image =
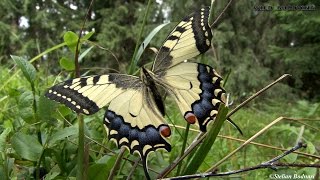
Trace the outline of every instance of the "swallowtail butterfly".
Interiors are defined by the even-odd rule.
[[[166,139],[172,133],[164,118],[164,105],[157,86],[161,86],[172,96],[179,108],[183,117],[190,123],[197,123],[201,131],[205,132],[207,126],[210,121],[214,120],[220,103],[225,103],[225,91],[221,86],[222,79],[212,67],[204,64],[189,62],[184,61],[204,53],[210,48],[212,36],[211,30],[208,24],[208,19],[210,8],[206,7],[187,16],[177,25],[169,35],[160,49],[155,59],[151,70],[142,67],[140,73],[140,77],[133,76],[125,74],[112,73],[104,75],[89,76],[72,79],[56,85],[52,87],[46,92],[45,96],[52,100],[62,103],[77,113],[88,115],[94,114],[108,104],[108,109],[105,113],[103,121],[108,133],[108,138],[114,141],[119,147],[124,146],[132,153],[137,152],[141,157],[146,176],[149,179],[147,164],[147,157],[150,152],[160,149],[171,150],[171,146]]]

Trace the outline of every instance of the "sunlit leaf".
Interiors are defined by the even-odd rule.
[[[71,31],[67,31],[64,35],[64,41],[67,45],[71,51],[75,53],[76,47],[78,40],[78,35]]]
[[[75,65],[73,60],[70,59],[65,57],[62,57],[59,61],[60,66],[64,69],[68,71],[71,71],[75,69]]]
[[[92,31],[86,34],[86,35],[81,38],[87,40],[95,33],[95,32],[96,31]]]
[[[18,56],[15,56],[11,55],[11,57],[15,62],[21,70],[23,72],[24,78],[25,76],[27,80],[28,80],[31,85],[33,85],[36,78],[36,70],[32,64],[30,62],[23,58]]]
[[[6,129],[1,133],[0,138],[0,152],[5,152],[6,145],[7,143],[6,144],[6,139],[11,130],[9,128],[7,129]]]

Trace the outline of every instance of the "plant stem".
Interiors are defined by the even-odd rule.
[[[182,157],[185,151],[186,146],[189,132],[190,127],[190,123],[187,123],[186,128],[184,135],[183,142],[181,150],[180,157]],[[179,163],[177,170],[176,175],[179,175],[181,170],[182,164],[183,163]]]
[[[83,116],[79,114],[78,117],[79,132],[78,143],[78,159],[77,166],[78,164],[77,173],[77,179],[79,180],[83,180],[87,178],[85,178],[84,169],[84,121]]]

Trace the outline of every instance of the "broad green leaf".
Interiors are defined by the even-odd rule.
[[[111,169],[107,167],[109,166],[106,164],[94,164],[90,166],[88,170],[88,179],[93,180],[107,179],[109,175],[110,169],[111,171]]]
[[[55,105],[57,104],[47,98],[43,95],[39,97],[38,108],[37,114],[40,120],[45,121],[50,123],[52,116],[55,112]]]
[[[32,161],[38,161],[40,157],[43,150],[43,148],[39,142],[38,141],[36,137],[30,135],[24,134],[20,132],[18,132],[12,137],[11,142],[12,146],[18,155],[25,159]]]
[[[59,61],[60,66],[64,69],[68,71],[72,71],[76,68],[75,67],[74,61],[66,57],[62,57]]]
[[[206,157],[214,143],[217,136],[223,124],[226,119],[226,116],[228,112],[228,108],[223,104],[220,104],[217,116],[212,125],[206,137],[203,141],[203,142],[198,149],[194,155],[189,163],[188,163],[186,168],[183,174],[192,174],[196,172],[200,166],[204,161]]]
[[[58,106],[58,108],[59,114],[60,112],[63,117],[64,117],[70,114],[73,114],[73,111],[69,108],[64,105],[62,105]],[[59,103],[54,102],[57,104]]]
[[[106,155],[102,156],[101,158],[96,161],[96,163],[103,164],[104,164],[109,161],[112,156]]]
[[[32,64],[30,62],[23,58],[18,56],[15,56],[11,55],[11,57],[15,62],[21,70],[23,73],[23,74],[32,86],[34,85],[34,82],[36,78],[36,70]]]
[[[317,168],[305,167],[306,168],[299,169],[297,172],[296,179],[315,179],[315,177],[317,173]],[[303,174],[306,177],[302,177]],[[306,178],[307,175],[310,178]],[[298,177],[299,175],[300,177],[300,178]]]
[[[19,105],[18,103],[19,110],[19,114],[22,119],[26,122],[30,124],[30,123],[34,123],[36,119],[34,117],[34,112],[33,107],[34,99],[33,95],[31,91],[27,91],[23,93],[22,93],[19,98]]]
[[[71,127],[67,127],[63,129],[61,129],[54,133],[50,138],[49,143],[48,141],[48,146],[50,147],[54,146],[56,142],[65,138],[69,136],[76,135],[78,132],[78,128],[75,126],[69,126]]]
[[[84,36],[83,35],[82,39],[87,40],[96,32],[94,31],[92,31],[90,32]]]
[[[6,144],[6,139],[11,130],[8,128],[6,129],[1,133],[0,138],[0,152],[5,152],[6,146],[7,142]]]
[[[75,53],[76,49],[76,47],[78,40],[78,35],[71,31],[67,31],[64,35],[64,41],[67,45],[71,51]]]
[[[50,171],[47,175],[46,173],[45,180],[57,179],[55,178],[61,173],[58,165],[55,165]]]
[[[148,35],[144,40],[140,46],[135,57],[134,64],[135,65],[136,65],[141,56],[145,49],[156,34],[165,26],[169,24],[170,23],[166,23],[159,25],[151,31]]]

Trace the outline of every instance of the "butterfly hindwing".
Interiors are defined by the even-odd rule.
[[[198,63],[193,63],[185,62],[177,65],[167,70],[164,75],[161,79],[163,84],[170,89],[169,93],[170,92],[174,98],[184,118],[189,122],[193,123],[197,121],[199,125],[201,131],[206,131],[207,124],[216,117],[220,102],[225,103],[225,91],[222,87],[222,78],[218,75],[214,69],[207,65],[202,64]]]
[[[208,24],[208,20],[210,9],[209,7],[205,7],[200,10],[193,13],[183,19],[174,29],[167,38],[160,49],[157,55],[153,65],[153,69],[154,73],[161,75],[161,71],[162,72],[171,67],[186,60],[194,57],[205,52],[209,49],[211,45],[212,33],[210,28]]]
[[[171,145],[163,138],[170,136],[170,129],[164,122],[161,112],[156,107],[156,105],[150,94],[144,94],[143,91],[137,91],[129,90],[115,98],[110,104],[104,116],[104,123],[108,129],[108,138],[114,141],[119,147],[124,146],[128,148],[132,154],[136,152],[139,154],[142,160],[146,176],[148,177],[147,158],[149,153],[158,149],[166,149],[167,151],[171,151]]]

